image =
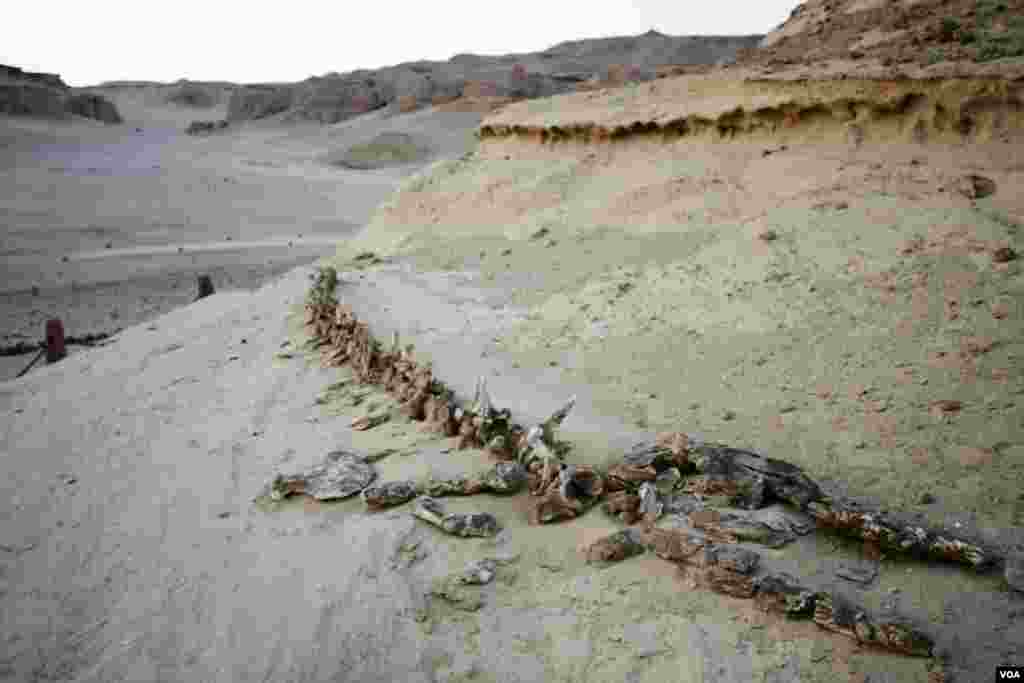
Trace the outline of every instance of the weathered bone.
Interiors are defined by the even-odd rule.
[[[722,444],[704,443],[690,447],[689,459],[703,475],[715,475],[736,482],[741,492],[738,497],[744,498],[742,492],[745,488],[753,492],[764,486],[765,494],[760,501],[756,496],[749,496],[748,506],[759,507],[771,496],[790,503],[805,511],[811,502],[823,499],[824,495],[816,483],[805,474],[799,467],[780,460],[764,457],[754,452],[730,447]]]
[[[437,500],[427,496],[421,496],[415,501],[412,513],[416,517],[433,525],[452,535],[465,537],[476,536],[494,536],[502,529],[496,518],[489,513],[446,513],[443,505]]]
[[[647,482],[641,485],[639,492],[640,500],[639,512],[647,524],[652,524],[660,518],[663,510],[663,505],[660,500],[656,489],[651,483]]]
[[[843,534],[853,536],[876,544],[883,549],[929,558],[960,563],[970,566],[979,571],[988,569],[997,559],[994,553],[977,544],[958,539],[942,530],[928,529],[920,526],[906,525],[889,519],[884,515],[855,510],[843,505],[837,501],[818,501],[808,504],[808,511],[822,526],[834,529]]]

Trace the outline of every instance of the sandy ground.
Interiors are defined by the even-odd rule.
[[[464,394],[484,372],[498,402],[530,420],[576,392],[582,400],[564,427],[577,462],[605,463],[655,428],[681,429],[790,460],[827,484],[984,539],[1005,550],[1021,542],[1019,383],[1019,268],[999,268],[957,240],[1007,241],[1022,251],[1001,191],[976,205],[926,190],[971,167],[1012,188],[1021,170],[992,149],[848,149],[793,139],[785,151],[762,156],[762,146],[625,147],[591,156],[503,143],[483,145],[472,157],[438,162],[416,177],[389,170],[350,175],[321,162],[332,139],[369,142],[385,125],[370,119],[337,129],[255,127],[233,138],[172,138],[159,156],[178,171],[161,185],[136,176],[76,175],[59,202],[43,200],[49,186],[30,133],[57,144],[85,136],[74,129],[21,125],[4,153],[25,160],[21,195],[4,199],[10,216],[43,210],[67,241],[43,240],[37,223],[18,223],[10,279],[16,292],[69,252],[84,281],[125,280],[137,254],[181,268],[173,239],[135,235],[112,217],[141,214],[140,203],[180,210],[178,233],[212,264],[233,259],[220,235],[234,225],[238,243],[282,240],[279,220],[337,214],[356,227],[386,183],[403,187],[333,259],[343,273],[338,293],[383,339],[395,329]],[[250,291],[230,291],[129,324],[109,343],[0,385],[0,630],[4,637],[0,673],[11,680],[138,681],[469,681],[925,681],[936,662],[870,651],[810,625],[768,618],[744,602],[698,590],[667,563],[649,556],[602,569],[584,564],[581,547],[621,526],[596,509],[569,524],[529,527],[525,498],[471,497],[446,501],[452,511],[491,510],[506,528],[496,539],[451,539],[411,518],[406,507],[368,515],[362,503],[254,505],[253,498],[276,471],[302,470],[336,447],[387,455],[375,464],[380,481],[483,469],[487,459],[396,420],[365,433],[347,428],[353,418],[388,406],[386,396],[356,391],[344,369],[325,370],[302,345],[301,306],[311,269],[299,266]],[[890,557],[869,561],[859,547],[813,533],[778,551],[760,550],[767,569],[786,568],[810,585],[848,595],[879,615],[898,610],[928,630],[960,681],[990,672],[1024,650],[1024,604],[999,577]],[[473,612],[428,595],[432,582],[483,556],[501,560],[497,581],[481,590],[482,606]],[[199,171],[240,179],[230,202],[200,201]],[[110,250],[80,227],[79,209],[122,229]],[[901,302],[927,283],[930,298],[903,336],[891,334],[908,309]],[[980,360],[958,355],[963,337],[986,335],[998,341]],[[965,288],[958,322],[944,319],[942,286]],[[365,248],[393,256],[386,263],[358,271],[348,257]],[[835,571],[850,564],[877,572],[867,586],[841,581]],[[928,418],[931,399],[962,398],[960,415]],[[865,277],[889,269],[897,288],[865,286]],[[892,255],[919,232],[925,241],[901,259]],[[109,130],[95,129],[112,147],[129,144]],[[923,489],[936,494],[933,506],[915,502]],[[767,227],[778,233],[772,242],[755,239]],[[427,128],[430,111],[409,118]]]
[[[865,122],[869,141],[858,147],[845,142],[843,127],[814,121],[773,134],[762,129],[729,143],[699,135],[666,144],[653,139],[593,146],[573,141],[551,147],[506,137],[484,142],[471,160],[455,160],[407,181],[338,257],[367,249],[408,259],[421,271],[477,269],[484,283],[515,273],[523,277],[512,300],[528,310],[513,330],[499,336],[498,349],[515,354],[523,367],[557,369],[587,386],[606,414],[626,417],[641,427],[717,433],[727,442],[778,452],[822,478],[838,478],[901,506],[916,508],[927,491],[940,501],[921,509],[935,521],[969,511],[990,528],[1021,528],[1024,502],[1017,485],[1024,467],[1019,398],[1024,388],[1020,371],[1022,281],[1020,259],[998,264],[991,255],[1002,246],[1022,253],[1022,148],[990,137],[965,144],[906,144],[900,121]],[[708,99],[680,100],[682,111],[712,117],[737,105],[760,106],[738,85],[699,77],[659,86],[656,98],[687,91]],[[588,94],[561,96],[546,117],[564,128],[601,110]],[[955,190],[959,177],[981,172],[999,188],[988,197],[972,201]],[[483,123],[490,125],[544,109],[540,101],[513,105]],[[961,401],[956,415],[936,415],[935,401]],[[637,93],[635,110],[647,114],[669,100],[646,101]],[[627,124],[626,113],[608,105],[617,124]],[[621,96],[611,91],[593,96],[611,101]]]
[[[5,266],[0,281],[0,309],[4,322],[0,345],[42,340],[46,318],[60,317],[69,336],[108,332],[147,320],[193,300],[197,274],[210,274],[217,289],[255,288],[290,269],[330,252],[366,220],[403,177],[437,157],[459,155],[468,145],[479,114],[422,112],[391,119],[376,113],[334,127],[251,125],[209,137],[189,137],[182,132],[190,119],[223,117],[223,106],[197,110],[167,106],[145,89],[110,89],[106,94],[118,104],[127,123],[109,127],[85,120],[63,124],[6,117],[0,121],[0,251]],[[410,165],[362,171],[347,170],[331,162],[350,148],[393,130],[416,140],[430,140],[430,151]],[[3,357],[1,377],[12,378],[30,357]]]

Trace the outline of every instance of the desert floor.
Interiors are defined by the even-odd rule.
[[[216,289],[254,288],[300,264],[311,263],[366,222],[378,203],[391,193],[400,179],[436,156],[456,156],[471,143],[471,131],[481,116],[471,113],[404,116],[397,130],[431,142],[431,154],[417,165],[351,172],[333,162],[348,147],[372,140],[381,131],[396,129],[385,116],[371,114],[357,121],[328,128],[310,124],[249,126],[209,137],[190,137],[183,133],[190,119],[223,117],[222,108],[191,111],[163,104],[152,93],[115,90],[110,93],[125,118],[125,125],[108,126],[89,121],[56,123],[4,117],[0,123],[0,204],[4,270],[0,276],[1,345],[42,340],[47,318],[59,317],[69,337],[109,332],[148,320],[194,300],[197,274],[210,274]],[[12,378],[33,356],[0,357],[0,378]]]
[[[573,393],[582,399],[563,429],[578,462],[605,463],[655,429],[678,428],[796,462],[824,483],[1010,549],[1020,543],[1020,434],[1017,375],[993,372],[1012,363],[1013,335],[996,323],[981,333],[1000,339],[972,387],[994,399],[963,411],[960,426],[929,416],[923,385],[946,397],[947,367],[903,372],[900,353],[925,364],[924,324],[894,339],[884,300],[855,279],[939,215],[1022,245],[982,206],[907,207],[875,185],[915,184],[908,156],[793,143],[787,153],[694,147],[669,170],[690,183],[669,192],[652,152],[552,158],[514,146],[476,147],[469,136],[480,115],[428,110],[392,119],[372,115],[332,128],[270,123],[203,139],[181,135],[182,113],[146,106],[143,98],[118,103],[132,123],[120,128],[4,120],[4,315],[12,341],[39,336],[45,317],[59,314],[71,334],[125,328],[104,344],[0,385],[0,630],[4,635],[0,674],[11,680],[140,681],[539,681],[926,681],[935,662],[869,650],[813,626],[762,615],[743,601],[699,590],[669,564],[648,555],[602,569],[585,564],[581,548],[622,526],[596,509],[569,524],[530,526],[526,496],[445,499],[451,511],[492,511],[505,528],[495,539],[453,539],[413,519],[404,507],[369,515],[362,502],[256,504],[253,499],[277,470],[303,470],[337,447],[375,453],[378,481],[472,472],[490,465],[479,451],[463,451],[398,419],[365,433],[350,430],[351,419],[389,406],[387,396],[354,386],[346,369],[325,369],[305,344],[302,306],[314,260],[339,266],[339,295],[385,340],[394,330],[434,362],[439,377],[465,396],[485,373],[497,401],[524,419],[539,417]],[[925,625],[952,671],[986,675],[1024,649],[1024,602],[997,577],[895,557],[865,558],[859,545],[814,532],[779,550],[760,550],[765,567],[790,571],[814,588],[837,590],[877,614],[899,613]],[[432,139],[444,160],[414,176],[415,167],[356,172],[327,165],[343,148],[392,129]],[[498,576],[473,607],[429,595],[433,582],[484,556],[499,560]],[[1018,270],[993,270],[978,257],[976,281],[989,288],[977,316],[1002,299],[1017,301]],[[669,198],[693,214],[687,230],[669,234],[639,217]],[[217,295],[189,305],[198,272],[214,273]],[[926,168],[954,176],[962,160],[954,152],[930,157]],[[365,249],[381,254],[384,263],[356,267],[350,257]],[[842,568],[873,575],[865,585],[836,578]],[[846,184],[836,197],[822,190],[838,176]],[[759,215],[716,232],[711,223]],[[931,508],[914,502],[927,490],[937,495]],[[755,238],[766,227],[778,231],[774,243]],[[997,167],[1001,186],[1020,171]]]

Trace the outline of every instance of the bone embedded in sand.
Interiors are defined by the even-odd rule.
[[[663,506],[656,489],[650,482],[646,482],[641,485],[639,491],[640,503],[638,511],[647,524],[652,524],[661,517],[663,510]]]
[[[447,513],[441,502],[429,496],[421,496],[415,500],[412,514],[416,517],[433,525],[452,535],[463,537],[487,537],[496,535],[501,529],[500,523],[492,514],[484,512],[464,513]]]
[[[617,562],[643,553],[647,550],[639,531],[635,529],[625,529],[597,540],[586,548],[586,558],[588,563],[600,562],[604,563]]]
[[[635,490],[643,483],[657,481],[657,472],[653,465],[639,466],[626,463],[617,463],[608,470],[607,477],[607,486],[609,491]]]
[[[525,469],[519,462],[505,462],[499,463],[479,477],[483,491],[499,494],[512,494],[517,493],[525,487],[527,480],[527,474]]]
[[[273,500],[281,500],[291,495],[304,494],[319,500],[335,500],[350,497],[362,491],[376,478],[376,470],[362,455],[338,449],[327,454],[322,462],[301,473],[285,475],[277,474],[261,495],[267,496]]]
[[[411,481],[394,481],[366,487],[362,492],[361,497],[369,508],[378,509],[397,506],[405,503],[416,497],[419,493],[416,484]]]
[[[597,470],[590,466],[574,465],[560,465],[550,472],[545,473],[543,464],[537,462],[538,470],[535,474],[531,492],[539,498],[532,504],[531,521],[536,524],[543,524],[575,518],[597,503],[604,492],[604,479]]]
[[[372,429],[388,421],[391,417],[386,413],[378,413],[380,414],[362,416],[353,420],[350,426],[354,431],[364,431]]]
[[[757,453],[720,444],[703,443],[691,450],[690,457],[699,472],[706,475],[716,475],[737,483],[739,487],[737,494],[742,497],[744,488],[748,488],[747,506],[757,507],[763,504],[768,494],[805,510],[812,501],[821,501],[825,497],[819,486],[798,467],[783,461],[762,456]],[[765,495],[753,495],[762,486]]]
[[[943,530],[927,529],[922,526],[903,524],[883,514],[857,510],[838,501],[820,501],[809,504],[808,511],[820,525],[877,544],[881,549],[969,565],[979,572],[985,570],[999,559],[994,552],[978,544],[959,539]]]
[[[641,501],[639,495],[625,490],[621,490],[610,493],[604,497],[604,509],[606,513],[621,520],[624,524],[631,525],[640,519],[640,514],[639,510]]]

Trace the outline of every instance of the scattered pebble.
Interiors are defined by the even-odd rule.
[[[992,259],[994,263],[1004,263],[1015,260],[1018,255],[1011,247],[1007,247],[1003,246],[995,250],[992,255]]]

